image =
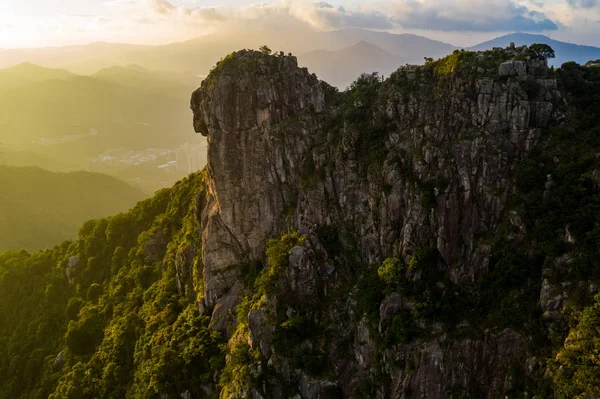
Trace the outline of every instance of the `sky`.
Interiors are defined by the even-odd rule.
[[[334,0],[269,0],[258,2],[249,0],[0,0],[0,48],[59,46],[101,41],[144,44],[161,44],[184,40],[210,33],[244,28],[286,29],[291,26],[314,30],[331,30],[345,28],[362,28],[401,33],[414,33],[461,46],[469,46],[500,35],[517,31],[545,34],[555,39],[583,44],[600,46],[600,0],[372,0],[356,1]]]

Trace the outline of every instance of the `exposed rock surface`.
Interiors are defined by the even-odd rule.
[[[400,69],[380,86],[374,98],[352,102],[354,110],[369,109],[363,130],[343,121],[342,110],[328,98],[332,89],[298,65],[294,56],[267,56],[247,49],[227,56],[192,96],[195,129],[208,137],[209,195],[202,214],[202,247],[204,271],[204,293],[201,308],[212,313],[214,326],[230,333],[236,322],[233,315],[243,292],[234,266],[257,259],[266,264],[265,245],[268,239],[296,230],[310,237],[304,245],[292,248],[284,278],[288,296],[329,302],[323,320],[337,336],[326,345],[327,362],[333,365],[333,376],[314,378],[300,370],[292,370],[287,360],[274,351],[270,343],[274,327],[268,317],[273,302],[248,313],[249,343],[275,371],[276,376],[242,395],[249,397],[283,397],[279,381],[292,384],[300,398],[319,398],[337,390],[346,397],[360,385],[362,379],[385,374],[389,387],[379,387],[378,397],[387,389],[391,397],[461,398],[461,392],[475,392],[476,397],[501,397],[511,390],[508,368],[516,362],[525,363],[523,351],[527,339],[513,330],[487,331],[478,337],[452,337],[433,328],[431,336],[379,352],[365,320],[355,325],[340,324],[358,310],[352,295],[330,300],[332,292],[352,280],[334,265],[334,256],[317,234],[322,226],[334,226],[343,245],[354,249],[354,261],[371,267],[394,255],[408,264],[419,250],[430,247],[439,253],[438,265],[452,284],[469,284],[488,272],[491,253],[489,239],[505,218],[507,201],[515,191],[514,175],[519,162],[535,149],[542,131],[553,121],[561,94],[542,60],[509,60],[499,65],[496,77],[478,72],[479,76],[441,76],[419,67]],[[379,333],[386,329],[386,320],[413,306],[395,293],[380,305]],[[559,291],[544,280],[541,305],[543,311],[554,311],[563,303]],[[512,212],[509,222],[521,231],[512,238],[518,240],[526,231],[518,214]],[[529,94],[522,82],[526,80],[536,86],[536,95]],[[369,126],[378,126],[376,133],[368,133]],[[290,309],[289,318],[299,309]]]
[[[317,77],[298,67],[295,57],[260,57],[254,52],[239,52],[229,64],[223,65],[218,76],[205,80],[192,99],[195,121],[202,121],[207,126],[209,146],[210,200],[203,213],[203,242],[205,285],[205,302],[212,307],[232,284],[232,274],[223,271],[227,266],[247,260],[263,258],[265,240],[281,233],[285,221],[282,214],[286,205],[296,200],[299,177],[297,171],[309,144],[309,137],[321,128],[320,114],[325,108],[324,92]],[[252,68],[239,68],[240,63],[252,63]],[[293,123],[294,135],[287,135],[288,129]]]

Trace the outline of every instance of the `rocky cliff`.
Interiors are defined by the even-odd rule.
[[[194,129],[208,138],[209,165],[123,214],[84,223],[77,239],[33,254],[18,250],[0,254],[0,398],[253,398],[600,398],[600,294],[600,69],[568,63],[555,71],[526,47],[474,52],[457,51],[442,60],[427,60],[424,66],[404,66],[385,80],[375,74],[360,76],[348,90],[340,92],[298,65],[294,56],[244,50],[228,55],[214,69],[191,98]]]
[[[204,293],[200,308],[212,314],[213,325],[227,333],[230,348],[247,341],[252,356],[247,377],[233,372],[221,396],[282,397],[298,395],[309,398],[331,395],[377,397],[463,397],[467,391],[474,397],[501,397],[515,389],[515,369],[524,369],[530,377],[538,362],[526,352],[531,337],[511,326],[488,324],[462,313],[452,302],[468,301],[460,306],[477,308],[482,300],[458,298],[489,274],[498,233],[509,231],[502,246],[519,246],[528,232],[518,209],[510,201],[517,195],[516,176],[520,163],[536,150],[543,134],[566,118],[561,111],[564,99],[545,61],[527,55],[527,48],[480,53],[458,53],[423,67],[402,67],[384,82],[376,75],[361,76],[347,93],[340,94],[298,64],[294,56],[273,56],[246,50],[234,53],[221,61],[191,98],[195,129],[209,138],[209,199],[202,216],[203,235]],[[270,264],[268,240],[294,231],[303,238],[292,243],[282,271],[257,299],[254,285],[243,282],[244,265],[257,261],[260,274],[281,266]],[[386,262],[396,275],[391,288],[378,285],[368,277]],[[318,359],[316,369],[304,357]],[[521,312],[518,300],[510,311]],[[363,291],[379,291],[366,298]]]

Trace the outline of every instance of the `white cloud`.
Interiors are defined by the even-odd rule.
[[[68,37],[68,43],[100,40],[142,43],[161,43],[183,40],[213,32],[239,30],[288,33],[305,30],[328,30],[348,28],[361,28],[422,34],[458,44],[483,38],[487,39],[502,33],[514,31],[544,32],[558,39],[564,38],[596,45],[593,34],[600,34],[600,0],[356,0],[364,3],[354,6],[346,6],[346,0],[282,0],[226,7],[220,0],[210,0],[216,6],[206,6],[209,0],[106,0],[94,9],[81,7],[76,14],[65,14],[36,21],[31,26],[42,25],[47,33],[50,26],[61,25],[62,41],[71,32],[82,32]],[[53,35],[39,35],[40,41],[46,44],[53,40]],[[239,4],[256,0],[235,0]],[[13,24],[13,20],[4,19],[0,21]],[[21,32],[24,28],[15,22]]]
[[[422,29],[453,32],[458,31],[489,32],[524,31],[543,31],[556,30],[560,25],[548,17],[543,11],[537,10],[528,5],[510,0],[446,0],[442,2],[434,0],[399,0],[381,4],[389,9],[389,14],[405,29]]]
[[[216,7],[200,7],[176,6],[168,0],[145,0],[146,5],[156,18],[191,18],[187,22],[210,24],[234,21],[271,23],[275,20],[292,19],[302,22],[315,29],[324,30],[344,28],[361,28],[385,30],[400,27],[406,29],[424,29],[436,31],[463,31],[486,32],[525,31],[549,31],[559,29],[559,24],[547,16],[542,9],[511,0],[446,0],[442,2],[437,0],[394,0],[390,2],[365,4],[355,8],[333,5],[326,2],[315,3],[308,0],[283,0],[273,3],[260,3],[238,8]],[[593,1],[591,0],[571,0],[575,1]]]
[[[568,3],[572,6],[577,8],[581,8],[588,9],[600,5],[600,1],[598,0],[567,0]]]

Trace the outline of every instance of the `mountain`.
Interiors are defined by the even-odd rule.
[[[94,74],[100,70],[117,66],[125,68],[133,64],[149,70],[178,73],[190,76],[205,76],[216,62],[225,54],[239,48],[257,48],[266,43],[274,50],[284,49],[297,54],[311,53],[319,50],[332,51],[340,51],[363,42],[369,43],[400,59],[399,65],[407,64],[422,64],[424,57],[439,58],[451,53],[457,47],[453,45],[412,34],[397,34],[360,29],[342,29],[325,32],[309,31],[298,34],[263,30],[220,32],[166,45],[142,46],[107,43],[93,43],[88,45],[51,48],[12,50],[0,50],[0,67],[9,67],[24,62],[32,63],[52,68],[63,68],[81,74]],[[506,48],[512,41],[518,45],[528,45],[538,42],[548,44],[556,50],[557,58],[551,62],[558,66],[570,60],[583,64],[592,59],[600,59],[599,48],[562,42],[540,35],[513,33],[474,46],[471,50],[483,50],[495,47]],[[343,74],[350,76],[351,66],[339,63],[338,67]]]
[[[3,111],[0,115],[0,140],[4,145],[23,151],[43,152],[55,158],[68,159],[70,163],[86,167],[90,158],[108,149],[121,148],[140,150],[148,148],[175,148],[191,139],[190,129],[185,120],[188,93],[197,83],[197,78],[188,75],[156,72],[134,67],[116,68],[101,71],[93,76],[83,76],[27,64],[0,70],[0,106]],[[30,117],[31,109],[35,109],[35,117]]]
[[[329,32],[306,31],[301,34],[264,30],[220,32],[176,43],[152,46],[130,46],[119,44],[95,43],[85,46],[72,46],[61,48],[52,48],[0,51],[0,66],[11,66],[25,61],[53,68],[61,67],[82,74],[92,74],[102,69],[117,66],[124,67],[134,64],[150,70],[166,71],[205,76],[216,62],[225,54],[239,48],[257,48],[266,43],[275,51],[283,49],[298,54],[302,54],[319,49],[333,51],[352,46],[364,41],[379,47],[388,52],[401,58],[401,63],[422,63],[425,56],[440,57],[452,52],[454,46],[420,36],[408,34],[393,34],[360,29],[346,29]],[[347,68],[345,64],[339,68]]]
[[[63,158],[56,158],[42,151],[20,150],[11,149],[11,150],[6,151],[0,142],[0,165],[15,166],[37,166],[43,169],[54,171],[71,171],[79,169],[77,163],[71,163],[69,159]]]
[[[109,176],[85,172],[61,173],[50,172],[36,167],[14,167],[0,166],[0,186],[2,190],[0,197],[0,251],[11,248],[26,249],[31,251],[53,246],[67,239],[74,238],[82,223],[91,218],[103,217],[127,210],[145,197],[141,191]]]
[[[390,53],[402,58],[403,63],[416,64],[422,64],[424,57],[440,58],[452,52],[457,47],[446,43],[429,39],[425,37],[412,34],[395,34],[384,32],[380,32],[363,29],[345,29],[335,31],[320,33],[317,34],[316,42],[327,44],[333,48],[338,48],[352,45],[358,42],[364,41],[375,45]]]
[[[529,46],[534,43],[541,43],[549,45],[555,50],[556,58],[549,62],[559,68],[564,62],[573,61],[581,65],[585,65],[588,61],[600,58],[600,47],[587,46],[564,42],[552,39],[546,36],[522,33],[514,33],[491,40],[477,45],[472,48],[474,50],[483,50],[497,47],[506,48],[511,42],[518,46],[523,45]]]
[[[319,50],[310,52],[303,55],[299,56],[299,62],[317,74],[318,77],[339,88],[344,89],[358,76],[362,73],[378,72],[383,75],[388,75],[397,69],[401,64],[401,58],[393,55],[376,46],[366,42],[361,42],[354,45],[335,51]]]
[[[141,50],[147,47],[138,45],[98,42],[90,43],[91,44],[57,47],[32,48],[18,49],[0,49],[0,68],[5,68],[26,62],[51,68],[62,67],[69,64],[72,70],[87,73],[97,70],[97,63],[105,59],[118,59],[120,56]]]
[[[26,62],[9,68],[0,70],[0,90],[20,85],[36,83],[51,80],[66,80],[77,76],[67,70],[46,68]]]
[[[170,72],[152,71],[137,65],[133,64],[124,67],[114,66],[100,70],[90,76],[105,82],[109,82],[145,91],[150,91],[159,95],[166,95],[173,96],[180,99],[186,98],[190,88],[199,85],[201,79],[193,75],[182,73]]]
[[[194,129],[208,138],[209,169],[193,174],[122,214],[83,223],[77,239],[33,254],[15,250],[0,253],[0,397],[105,398],[239,398],[516,397],[597,397],[600,371],[594,357],[600,350],[600,212],[599,69],[569,64],[555,71],[525,48],[481,52],[458,52],[420,67],[405,67],[385,80],[365,75],[347,92],[332,90],[290,56],[242,50],[224,57],[191,97]]]

